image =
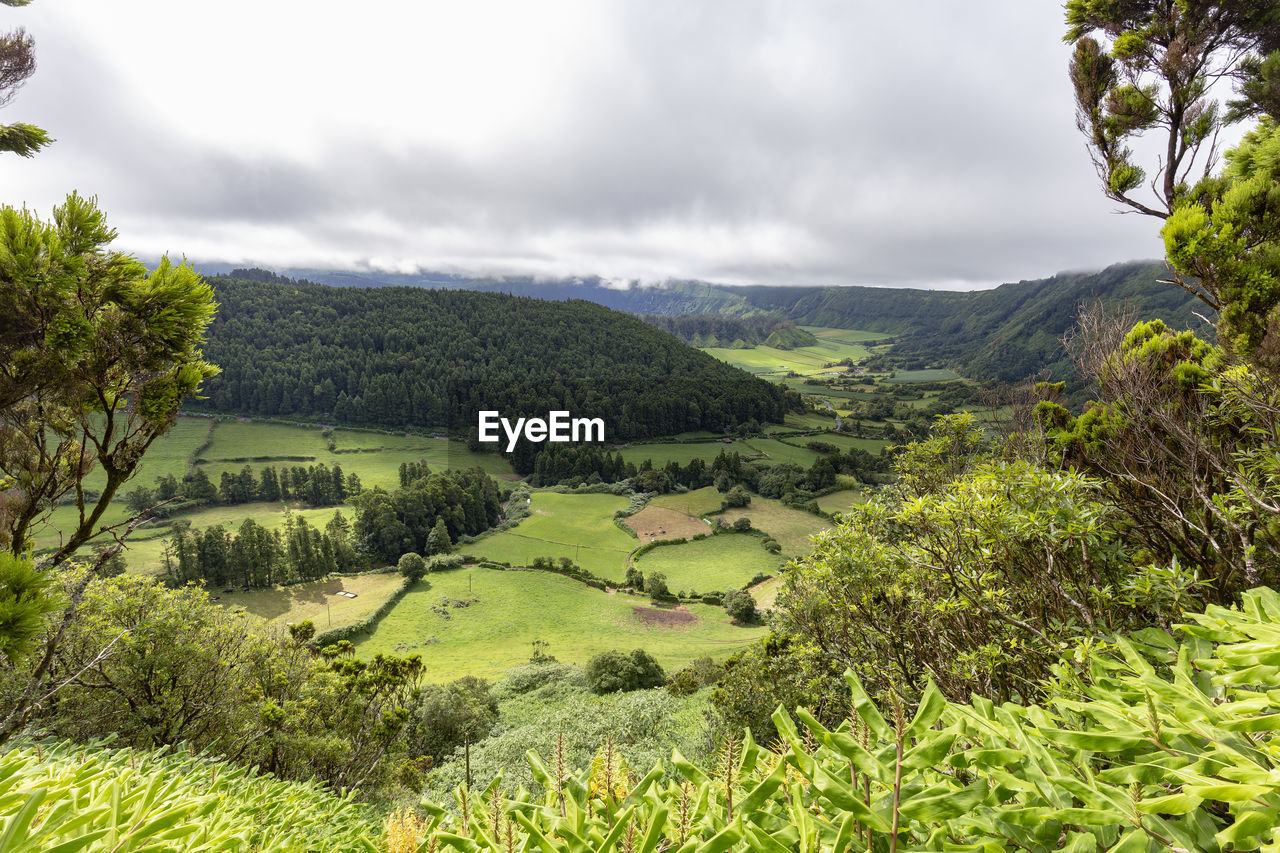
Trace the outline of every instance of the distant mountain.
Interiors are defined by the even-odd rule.
[[[1007,284],[988,291],[954,292],[857,287],[801,288],[759,287],[732,288],[753,306],[790,319],[800,325],[831,326],[888,332],[896,336],[890,362],[907,367],[948,366],[971,378],[1016,381],[1047,371],[1053,379],[1072,379],[1072,368],[1062,341],[1084,306],[1100,303],[1114,310],[1124,308],[1143,319],[1159,318],[1174,327],[1212,336],[1213,331],[1195,312],[1208,313],[1204,305],[1177,287],[1157,282],[1167,271],[1161,263],[1141,262],[1115,265],[1097,273],[1065,273],[1044,279]]]
[[[1212,330],[1195,312],[1207,313],[1203,305],[1174,286],[1157,283],[1166,271],[1160,262],[1135,262],[1115,265],[1099,272],[1060,274],[1043,279],[1006,284],[987,291],[964,292],[856,286],[804,287],[717,285],[694,281],[622,286],[597,278],[542,280],[529,277],[473,278],[436,274],[407,275],[290,270],[311,281],[365,287],[397,285],[458,288],[556,300],[582,299],[621,311],[674,318],[691,315],[846,328],[883,332],[896,337],[894,348],[884,363],[899,366],[948,366],[971,378],[1016,381],[1046,372],[1056,378],[1072,378],[1071,365],[1061,342],[1082,306],[1097,302],[1114,307],[1125,306],[1139,318],[1159,318],[1172,325],[1212,336]],[[696,325],[683,320],[662,327],[697,345],[695,336],[684,332]],[[751,345],[751,338],[715,334],[715,343],[730,345],[738,338]],[[775,343],[804,344],[792,333],[775,338]],[[236,271],[236,277],[254,277],[259,271]],[[703,345],[710,340],[703,331]]]

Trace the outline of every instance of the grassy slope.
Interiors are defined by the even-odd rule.
[[[212,590],[223,606],[269,622],[287,624],[308,619],[321,631],[358,621],[377,609],[396,590],[400,588],[403,579],[399,572],[328,578],[323,580],[267,589],[228,593]],[[355,599],[336,594],[341,590],[357,594]]]
[[[780,556],[768,553],[763,547],[761,538],[751,535],[721,534],[700,540],[659,546],[640,556],[635,562],[636,567],[647,575],[655,571],[666,574],[668,586],[672,592],[687,590],[704,592],[742,586],[758,573],[776,574],[782,561]]]
[[[688,610],[697,620],[690,625],[674,627],[648,626],[635,615],[634,608],[647,608],[648,600],[623,594],[606,594],[559,575],[528,571],[496,571],[477,568],[452,571],[428,576],[426,585],[409,592],[369,637],[358,643],[358,653],[365,658],[377,653],[421,653],[429,681],[448,681],[468,674],[490,678],[528,660],[534,638],[548,642],[549,652],[564,662],[583,663],[602,650],[644,647],[670,670],[703,655],[722,656],[761,636],[765,629],[735,627],[721,608],[693,604]],[[465,608],[448,608],[448,619],[430,609],[443,599],[462,600],[474,597],[480,600]]]
[[[795,557],[807,555],[812,547],[809,537],[831,525],[826,519],[783,505],[780,501],[754,496],[749,507],[726,510],[722,517],[728,524],[742,517],[749,518],[755,528],[762,530],[776,539],[781,544],[784,556]]]
[[[625,573],[626,557],[639,543],[613,523],[613,513],[628,506],[627,499],[611,495],[566,495],[539,491],[532,496],[532,514],[513,529],[488,536],[463,548],[467,553],[518,566],[530,564],[538,556],[567,557],[599,576],[620,581]]]
[[[669,494],[656,497],[649,501],[651,505],[677,510],[692,516],[701,516],[720,509],[723,499],[723,495],[711,485],[700,489],[678,494]]]

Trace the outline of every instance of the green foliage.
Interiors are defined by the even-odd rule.
[[[4,849],[16,853],[57,850],[96,853],[135,851],[245,851],[378,851],[379,817],[372,808],[326,792],[317,784],[280,781],[258,771],[187,752],[145,751],[44,740],[37,745],[23,745],[0,758],[0,811]]]
[[[0,653],[10,667],[17,666],[31,649],[33,642],[43,629],[46,616],[57,609],[58,601],[50,573],[37,570],[30,559],[7,551],[0,551]]]
[[[642,649],[635,649],[629,654],[616,650],[602,652],[591,659],[584,670],[588,687],[596,694],[624,692],[661,686],[665,683],[666,677],[660,664],[649,654]]]
[[[1206,3],[1178,3],[1175,9],[1159,3],[1116,3],[1109,0],[1066,0],[1067,42],[1075,45],[1069,72],[1077,104],[1077,119],[1107,196],[1143,213],[1163,218],[1168,216],[1187,194],[1186,178],[1203,152],[1212,159],[1213,142],[1225,125],[1242,117],[1241,109],[1225,112],[1209,92],[1222,78],[1255,79],[1260,56],[1280,44],[1280,23],[1269,4],[1244,2]],[[1151,199],[1135,198],[1133,191],[1147,184],[1147,176],[1129,145],[1132,140],[1154,130],[1163,133]]]
[[[756,601],[746,589],[742,590],[732,588],[724,590],[723,605],[727,613],[738,623],[747,624],[757,622],[759,618]]]
[[[170,590],[146,578],[127,576],[96,581],[87,588],[84,615],[70,626],[50,675],[65,686],[42,712],[41,725],[60,736],[82,741],[111,736],[120,744],[149,748],[182,744],[262,768],[286,779],[319,779],[339,789],[358,788],[370,795],[390,786],[407,753],[404,735],[421,665],[420,659],[382,656],[363,662],[344,654],[314,659],[308,647],[275,630],[247,621],[208,601],[206,594],[191,586]]]
[[[1280,443],[1280,404],[1274,384],[1244,365],[1230,365],[1224,352],[1186,332],[1173,332],[1158,320],[1137,324],[1108,350],[1106,341],[1088,345],[1087,369],[1099,382],[1099,397],[1077,418],[1055,403],[1041,402],[1035,410],[1046,440],[1045,458],[1053,465],[1074,468],[1098,479],[1103,496],[1125,519],[1126,538],[1145,552],[1143,564],[1192,566],[1213,586],[1201,586],[1195,593],[1227,602],[1242,588],[1272,581],[1280,563],[1268,523],[1280,504],[1280,482],[1270,461]]]
[[[178,406],[218,371],[200,357],[205,329],[214,314],[212,291],[188,265],[174,266],[165,258],[152,273],[134,259],[106,248],[116,235],[95,203],[73,193],[54,213],[53,223],[42,222],[32,212],[5,206],[0,212],[0,315],[5,318],[0,343],[0,362],[8,367],[0,377],[0,488],[9,489],[0,546],[19,552],[28,545],[33,523],[65,495],[74,497],[79,521],[54,555],[54,563],[67,558],[98,533],[96,525],[122,484],[133,474],[144,451],[172,425]],[[103,478],[94,501],[77,488],[95,464]]]
[[[692,764],[678,752],[643,776],[627,774],[600,785],[601,761],[588,774],[530,751],[527,761],[542,793],[505,794],[505,779],[495,779],[486,796],[464,800],[465,816],[436,810],[432,837],[442,845],[462,850],[505,850],[527,844],[548,851],[586,851],[619,842],[631,850],[724,850],[738,844],[754,850],[796,851],[981,849],[991,851],[1268,849],[1280,816],[1280,793],[1268,755],[1280,717],[1274,694],[1280,678],[1272,650],[1280,623],[1280,596],[1267,589],[1246,593],[1241,610],[1212,607],[1183,630],[1184,642],[1152,630],[1107,646],[1082,646],[1060,664],[1050,700],[1040,705],[949,702],[930,684],[912,711],[898,702],[882,714],[853,675],[848,676],[850,715],[835,726],[825,726],[804,709],[772,715],[781,740],[770,750],[750,737],[728,740],[712,766]],[[611,766],[626,767],[629,750],[606,740]]]
[[[666,576],[664,573],[655,571],[650,573],[645,579],[644,584],[644,591],[651,598],[656,601],[663,601],[671,598],[671,594],[667,584]]]
[[[475,743],[490,735],[498,721],[498,702],[491,692],[489,682],[470,676],[465,676],[446,685],[430,685],[425,688],[414,708],[407,734],[411,757],[426,756],[436,763],[466,743]]]
[[[354,535],[377,557],[391,563],[407,552],[436,554],[462,536],[474,536],[497,525],[502,505],[496,483],[479,467],[460,471],[430,472],[389,493],[379,487],[364,490],[351,499],[356,509]],[[440,521],[444,522],[443,538],[436,531]],[[431,541],[433,534],[436,538],[434,550]]]
[[[1162,231],[1168,258],[1178,273],[1193,279],[1211,295],[1220,309],[1219,339],[1237,355],[1254,361],[1274,375],[1280,374],[1280,169],[1280,126],[1269,117],[1245,137],[1237,148],[1227,152],[1227,165],[1220,177],[1206,178],[1169,218]]]
[[[410,584],[415,583],[423,578],[428,570],[426,562],[422,556],[416,553],[410,552],[401,556],[396,567]]]

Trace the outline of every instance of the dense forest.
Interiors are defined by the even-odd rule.
[[[603,417],[609,440],[628,440],[704,429],[719,432],[749,421],[781,421],[788,407],[786,392],[690,348],[634,318],[584,301],[566,303],[473,292],[408,288],[363,289],[218,277],[211,279],[220,308],[210,328],[206,353],[223,371],[207,384],[195,408],[260,416],[293,417],[387,427],[451,428],[462,433],[475,425],[478,409],[495,409],[508,416],[544,416],[549,410],[568,410],[575,417]]]
[[[596,279],[544,282],[517,278],[498,280],[448,279],[449,286],[504,292],[547,299],[582,299],[643,315],[646,320],[695,346],[731,346],[740,339],[748,346],[766,343],[767,335],[749,335],[744,330],[786,328],[787,324],[824,326],[884,332],[895,337],[895,350],[883,366],[904,367],[948,366],[970,378],[1016,382],[1045,373],[1056,381],[1074,377],[1072,363],[1061,342],[1075,322],[1081,307],[1099,303],[1212,337],[1212,327],[1196,315],[1197,310],[1213,320],[1212,313],[1185,292],[1157,281],[1168,276],[1164,263],[1138,262],[1115,265],[1097,273],[1061,273],[1047,278],[1009,283],[987,291],[959,292],[859,286],[807,287],[718,286],[695,282],[677,282],[620,289]],[[393,281],[437,288],[442,283],[432,278],[314,273],[323,280],[371,286]],[[705,328],[690,315],[702,315]],[[794,339],[790,346],[806,345]]]

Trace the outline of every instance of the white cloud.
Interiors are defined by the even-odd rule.
[[[46,125],[60,142],[31,161],[0,159],[6,201],[47,209],[72,188],[99,194],[130,251],[269,265],[606,276],[614,279],[701,278],[742,282],[978,286],[1160,253],[1155,222],[1111,215],[1074,126],[1058,4],[1024,2],[888,4],[826,0],[807,2],[446,2],[345,4],[230,0],[213,6],[137,1],[38,0],[30,7],[0,13],[36,36],[41,68],[3,118]]]

